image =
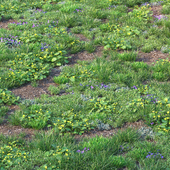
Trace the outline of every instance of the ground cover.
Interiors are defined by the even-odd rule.
[[[0,38],[0,134],[0,169],[106,169],[170,169],[169,152],[169,109],[170,105],[169,94],[169,81],[170,73],[169,69],[170,35],[170,18],[169,14],[170,0],[152,1],[110,0],[98,1],[92,0],[40,1],[31,0],[23,1],[10,0],[6,1],[0,0]]]

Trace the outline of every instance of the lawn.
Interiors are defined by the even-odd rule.
[[[8,169],[13,170],[100,170],[166,170],[170,169],[170,160],[169,156],[170,150],[169,138],[170,126],[169,120],[170,102],[170,87],[169,83],[170,77],[170,62],[169,58],[170,50],[170,0],[156,1],[150,0],[67,0],[63,1],[55,0],[0,0],[0,170]]]

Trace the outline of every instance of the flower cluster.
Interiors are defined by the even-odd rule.
[[[44,44],[42,43],[41,43],[41,51],[44,51],[44,49],[49,47],[49,43],[48,46],[45,42]],[[50,46],[50,48],[51,48],[51,47]]]
[[[74,13],[76,13],[84,11],[82,8],[80,9],[75,9]]]
[[[167,19],[167,17],[163,15],[154,16],[156,15],[153,16],[159,20],[163,19]]]
[[[76,152],[80,153],[81,152],[83,154],[85,150],[86,152],[90,149],[88,148],[86,151],[86,146],[82,151],[78,150]]]
[[[21,162],[25,161],[27,162],[28,157],[29,153],[22,150],[23,149],[18,148],[17,144],[15,143],[18,141],[11,142],[10,141],[8,145],[4,145],[4,146],[0,148],[0,167],[9,168],[16,165],[21,164]]]
[[[18,36],[14,36],[16,37],[9,35],[9,36],[10,37],[6,38],[1,37],[0,39],[2,40],[0,42],[4,42],[6,46],[7,45],[9,46],[7,47],[16,46],[17,46],[21,43],[17,41],[19,40],[15,38],[19,37]]]
[[[44,10],[42,10],[38,8],[37,8],[35,12],[33,14],[38,12],[47,13],[46,11],[44,12],[42,11]]]
[[[153,153],[149,152],[150,154],[147,155],[146,158],[152,158],[150,157],[156,158],[160,157],[158,156],[159,154],[162,159],[163,159],[163,155],[162,157],[161,154],[157,152],[157,154],[153,155]],[[158,149],[157,151],[159,151]]]

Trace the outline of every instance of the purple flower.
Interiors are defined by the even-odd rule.
[[[81,82],[79,85],[82,86]]]
[[[75,151],[79,153],[81,151],[79,150]]]
[[[153,122],[150,124],[153,125],[155,123]]]
[[[134,86],[130,88],[134,88],[137,89],[137,87],[136,86]]]
[[[95,87],[91,86],[91,90],[92,89]]]

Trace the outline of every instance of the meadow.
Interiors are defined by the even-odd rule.
[[[169,156],[170,150],[169,138],[170,126],[169,118],[170,104],[170,88],[169,84],[170,76],[170,63],[169,59],[170,49],[170,0],[157,1],[153,0],[67,0],[63,1],[55,0],[0,0],[0,170],[88,170],[170,170],[170,160]]]

